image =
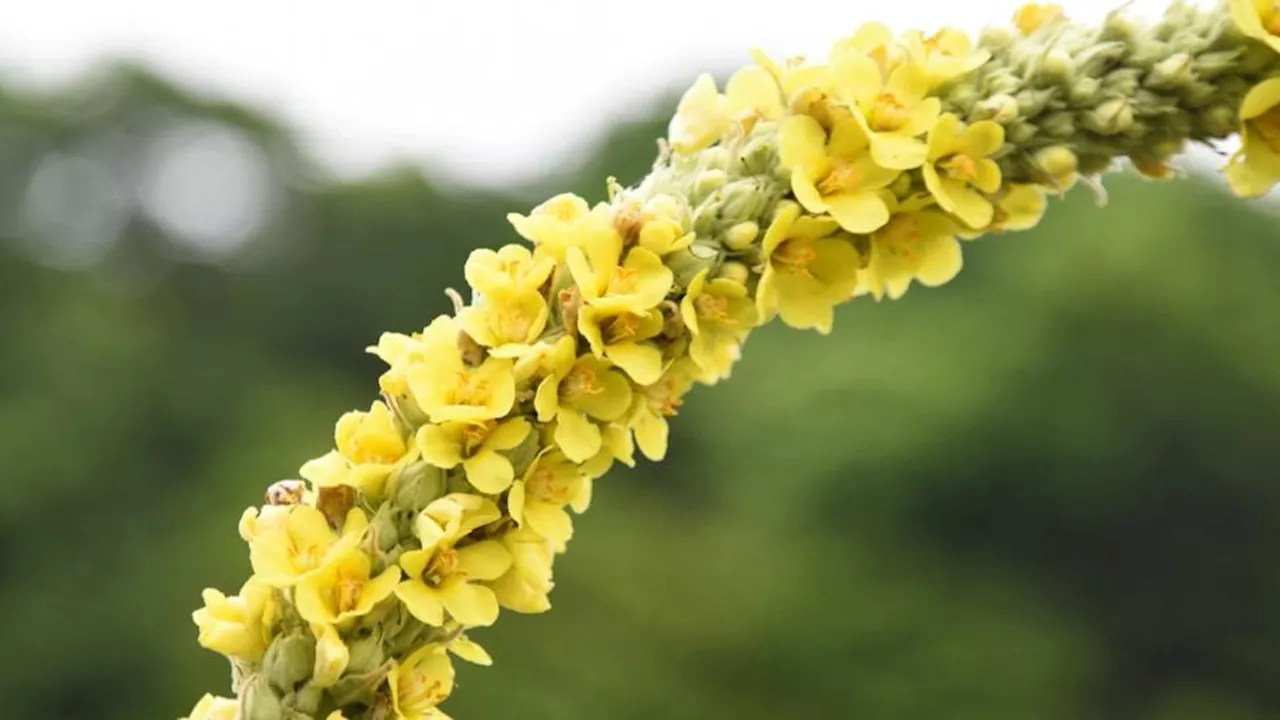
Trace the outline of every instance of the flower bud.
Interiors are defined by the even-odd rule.
[[[674,273],[676,286],[683,288],[687,287],[700,272],[711,267],[716,263],[719,253],[718,245],[712,244],[705,240],[699,240],[685,249],[666,256],[664,260]]]
[[[1046,53],[1042,61],[1040,68],[1041,73],[1046,77],[1053,80],[1065,81],[1070,79],[1073,73],[1073,63],[1070,54],[1059,48],[1054,48]]]
[[[243,720],[284,720],[284,710],[279,699],[273,692],[267,679],[261,675],[252,677],[241,692],[241,705],[239,717]]]
[[[750,276],[750,272],[747,266],[741,262],[733,261],[729,261],[722,264],[717,275],[718,278],[726,279],[741,285],[746,285]]]
[[[372,671],[382,664],[385,658],[380,631],[376,631],[350,640],[347,645],[349,656],[347,668],[348,673],[360,674]]]
[[[697,198],[702,198],[724,186],[728,181],[728,174],[723,170],[713,169],[711,170],[705,170],[699,173],[694,181],[693,196]]]
[[[1040,121],[1039,128],[1046,135],[1057,138],[1069,138],[1075,134],[1076,130],[1075,120],[1072,113],[1063,111],[1050,114]]]
[[[1192,57],[1186,53],[1176,53],[1155,64],[1147,77],[1146,82],[1150,87],[1159,88],[1171,88],[1179,86],[1186,82],[1191,77]]]
[[[445,479],[443,470],[423,462],[417,462],[400,470],[395,477],[393,500],[396,506],[401,509],[416,512],[424,508],[432,501],[442,496],[445,492]]]
[[[759,216],[764,207],[766,199],[760,182],[753,179],[745,179],[731,182],[722,189],[722,201],[718,214],[721,219],[728,222],[753,220]]]
[[[999,26],[993,26],[982,29],[978,39],[978,45],[983,48],[994,49],[1004,48],[1013,43],[1017,36],[1014,30],[1007,27]]]
[[[1138,36],[1138,25],[1118,12],[1110,12],[1104,21],[1102,35],[1103,39],[1130,42]]]
[[[1080,77],[1068,87],[1068,100],[1072,103],[1078,105],[1091,105],[1096,102],[1096,98],[1101,88],[1101,81],[1095,78],[1089,77]]]
[[[1113,135],[1125,132],[1132,128],[1134,124],[1133,109],[1128,100],[1121,98],[1106,101],[1085,115],[1083,121],[1086,128],[1102,135]]]
[[[699,166],[705,171],[717,170],[721,172],[726,172],[731,168],[733,160],[732,153],[726,148],[719,146],[704,149],[699,155]]]
[[[767,173],[778,164],[777,159],[778,152],[776,132],[764,132],[765,126],[758,126],[757,130],[741,151],[740,160],[744,169],[750,174],[760,174]]]
[[[324,690],[313,683],[308,683],[297,691],[285,697],[283,703],[285,708],[293,711],[297,715],[304,717],[311,718],[316,716],[324,695]]]
[[[1036,152],[1033,158],[1036,165],[1054,185],[1060,188],[1068,186],[1073,182],[1079,163],[1077,155],[1067,147],[1059,145],[1044,148]]]
[[[269,646],[262,662],[264,676],[269,679],[273,687],[283,692],[291,692],[297,684],[311,676],[315,658],[315,648],[313,640],[308,633],[298,630],[279,636]]]
[[[990,119],[1002,125],[1007,125],[1019,117],[1019,103],[1013,96],[1005,93],[999,93],[979,102],[977,106],[974,120]]]
[[[733,250],[742,250],[754,243],[758,236],[760,229],[758,224],[753,221],[745,221],[734,225],[725,232],[724,242],[727,247]]]
[[[1237,130],[1238,120],[1236,111],[1228,105],[1218,104],[1206,109],[1200,116],[1201,123],[1210,136],[1217,137],[1225,137],[1231,135]]]

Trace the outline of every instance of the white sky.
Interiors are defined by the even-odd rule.
[[[8,82],[46,83],[72,77],[98,59],[114,57],[136,58],[197,89],[259,105],[286,118],[309,147],[341,172],[360,172],[397,158],[413,158],[475,183],[522,181],[578,151],[613,119],[645,113],[644,102],[664,90],[686,85],[701,71],[716,72],[748,63],[747,50],[756,45],[777,56],[822,52],[831,41],[873,18],[899,29],[953,24],[970,30],[1007,20],[1017,0],[902,0],[877,4],[854,0],[605,0],[315,0],[0,0],[0,65]],[[1062,0],[1074,18],[1096,19],[1120,3],[1116,0]],[[1160,0],[1139,0],[1133,12],[1149,16]]]

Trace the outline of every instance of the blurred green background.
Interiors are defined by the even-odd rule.
[[[498,658],[493,669],[464,667],[448,710],[459,718],[768,718],[1237,720],[1280,717],[1280,320],[1280,220],[1198,181],[1156,186],[1117,175],[1105,210],[1082,190],[1051,206],[1050,221],[1034,232],[982,239],[966,247],[966,272],[943,290],[916,289],[898,303],[855,302],[841,310],[830,338],[773,325],[755,334],[729,385],[697,389],[676,421],[669,460],[606,477],[558,570],[551,614],[514,616],[473,635]],[[654,98],[652,119],[618,127],[534,187],[479,192],[405,166],[352,181],[325,178],[282,125],[250,108],[195,97],[144,71],[122,65],[55,92],[0,92],[0,575],[0,713],[6,718],[177,718],[204,692],[227,690],[225,661],[197,646],[190,616],[205,585],[236,590],[249,568],[235,522],[265,487],[329,447],[332,420],[372,399],[379,364],[361,351],[384,329],[414,330],[448,307],[442,289],[459,285],[468,250],[513,240],[503,216],[565,189],[599,200],[607,174],[633,182],[650,163],[672,99]]]

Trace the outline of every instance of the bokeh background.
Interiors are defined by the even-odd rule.
[[[1051,204],[1050,220],[1033,232],[982,239],[966,247],[966,270],[943,290],[917,289],[896,303],[860,300],[842,308],[829,338],[772,325],[753,335],[730,384],[695,390],[675,422],[668,462],[616,470],[602,482],[558,571],[550,614],[515,616],[473,635],[498,658],[494,668],[463,667],[449,711],[459,718],[861,718],[895,720],[1245,720],[1280,717],[1280,283],[1280,222],[1271,205],[1239,203],[1206,178],[1159,185],[1114,175],[1105,209],[1084,189]],[[98,63],[73,84],[8,82],[0,92],[0,717],[126,720],[180,717],[204,691],[226,691],[225,661],[197,646],[190,616],[205,585],[235,590],[249,569],[235,521],[264,489],[328,447],[333,419],[373,398],[378,363],[361,350],[386,329],[412,331],[449,306],[441,290],[462,285],[461,266],[469,250],[512,240],[504,216],[566,189],[600,200],[606,175],[635,181],[649,165],[675,95],[656,91],[632,98],[628,120],[602,123],[594,139],[569,142],[533,180],[484,186],[415,162],[335,174],[269,103],[228,100],[136,64]]]

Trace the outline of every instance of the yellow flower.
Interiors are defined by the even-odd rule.
[[[239,702],[235,699],[216,696],[206,693],[195,706],[187,717],[180,720],[236,720],[239,708]]]
[[[1065,18],[1062,7],[1057,4],[1028,3],[1019,7],[1015,12],[1013,20],[1014,24],[1023,35],[1030,35],[1046,24],[1056,22]]]
[[[204,607],[194,612],[192,617],[198,629],[198,641],[201,646],[230,657],[236,657],[248,662],[258,662],[269,644],[271,626],[276,617],[277,607],[272,588],[252,577],[241,588],[239,595],[228,597],[216,589],[208,588],[202,592]]]
[[[917,62],[905,62],[894,68],[885,79],[878,64],[871,58],[855,56],[843,57],[835,69],[837,95],[856,109],[854,117],[870,135],[870,151],[875,163],[883,167],[901,170],[916,168],[923,164],[927,155],[927,146],[918,138],[933,125],[940,113],[941,104],[939,98],[926,96],[929,89],[928,77]]]
[[[514,474],[511,462],[502,452],[514,449],[523,443],[530,431],[530,425],[525,418],[515,417],[500,423],[492,420],[481,423],[449,423],[422,426],[417,433],[416,442],[422,457],[428,462],[440,468],[450,469],[462,463],[469,483],[481,492],[491,494],[500,493],[511,484]]]
[[[318,487],[351,486],[375,497],[382,494],[388,477],[405,462],[412,459],[395,418],[383,402],[375,401],[368,412],[355,411],[344,413],[335,426],[335,444],[338,449],[308,462],[299,469],[300,476],[312,482]]]
[[[1280,7],[1272,0],[1229,0],[1231,14],[1240,30],[1250,37],[1263,41],[1276,51],[1280,52]]]
[[[350,652],[333,626],[325,623],[312,623],[311,628],[316,640],[315,658],[311,683],[320,688],[332,687],[338,681],[347,667],[350,657]]]
[[[522,613],[543,613],[551,607],[548,596],[553,586],[552,569],[555,552],[553,544],[528,527],[518,527],[506,532],[500,540],[512,556],[512,567],[492,585],[501,606]]]
[[[972,228],[983,228],[991,222],[993,215],[993,205],[986,195],[998,191],[1002,175],[997,164],[988,157],[1004,144],[1004,129],[999,124],[989,120],[979,121],[965,127],[955,115],[948,113],[941,116],[928,134],[928,161],[922,169],[926,186],[941,208],[955,215]]]
[[[697,235],[687,229],[691,222],[691,214],[687,201],[681,196],[657,193],[642,204],[634,200],[624,201],[615,216],[615,226],[625,241],[633,241],[641,247],[659,256],[663,256],[687,248]]]
[[[960,270],[962,263],[961,251],[956,236],[959,229],[953,220],[937,210],[925,209],[896,214],[889,224],[871,236],[869,265],[859,275],[859,294],[869,293],[879,299],[887,295],[894,300],[904,294],[913,279],[927,286],[941,285],[953,278]]]
[[[459,329],[455,320],[446,316],[439,316],[424,330],[422,342],[427,350],[427,359],[408,368],[405,376],[418,406],[435,423],[450,421],[480,422],[505,416],[512,408],[515,398],[515,382],[510,359],[487,357],[477,367],[468,366],[457,344]]]
[[[396,587],[395,592],[411,614],[421,622],[438,627],[445,622],[445,612],[463,626],[489,626],[497,620],[499,609],[494,591],[480,582],[497,580],[510,568],[511,556],[500,542],[485,540],[461,547],[441,547],[406,551],[399,559],[407,579]]]
[[[1047,200],[1043,189],[1036,185],[1022,184],[1006,185],[994,201],[994,213],[991,221],[984,231],[996,233],[1031,229],[1037,225],[1047,208]]]
[[[266,528],[259,527],[250,544],[250,558],[255,574],[263,583],[276,587],[292,586],[325,568],[347,549],[355,547],[363,537],[368,521],[362,509],[354,508],[347,513],[341,535],[331,530],[323,513],[312,506],[292,506],[282,522]]]
[[[520,292],[500,292],[483,295],[473,306],[463,308],[458,315],[458,323],[465,332],[480,345],[486,347],[491,356],[501,358],[514,358],[528,352],[531,344],[541,335],[546,326],[549,310],[545,299],[537,290]]]
[[[608,362],[591,356],[576,357],[574,338],[564,337],[557,344],[549,361],[550,373],[538,384],[534,404],[540,422],[556,421],[555,440],[567,456],[576,462],[583,462],[597,453],[601,446],[601,431],[591,420],[610,421],[618,419],[631,404],[631,389],[626,377],[611,367]]]
[[[757,308],[748,295],[747,288],[740,283],[721,278],[708,281],[705,268],[691,282],[681,304],[682,318],[692,337],[689,349],[690,356],[710,382],[729,375],[730,368],[740,355],[740,346],[747,334],[758,322]],[[647,385],[658,379],[646,381],[636,380]]]
[[[859,233],[870,232],[883,225],[889,219],[889,210],[881,191],[894,181],[900,173],[877,165],[868,152],[868,135],[857,121],[847,118],[836,121],[829,137],[818,122],[811,117],[800,115],[786,118],[779,127],[780,160],[783,168],[790,173],[792,189],[797,200],[812,214],[830,213],[847,231]]]
[[[475,529],[501,519],[502,515],[493,501],[481,496],[463,493],[453,493],[432,501],[414,520],[414,534],[420,541],[424,550],[448,549]]]
[[[634,467],[635,463],[634,457],[635,445],[629,427],[617,422],[605,423],[601,428],[602,442],[600,450],[593,456],[582,463],[580,469],[585,476],[591,479],[599,478],[606,474],[616,460],[629,467]],[[587,491],[589,497],[590,486]]]
[[[592,255],[580,248],[572,248],[567,254],[567,264],[586,304],[604,312],[616,312],[627,311],[639,313],[652,309],[660,304],[672,287],[674,276],[670,268],[666,267],[658,255],[642,247],[635,247],[628,252],[625,259],[619,264],[620,254],[605,250]]]
[[[792,112],[812,116],[824,123],[830,118],[830,98],[833,88],[833,81],[829,66],[805,64],[802,58],[793,58],[780,65],[758,49],[752,51],[752,56],[757,64],[768,72],[780,90],[782,97]]]
[[[564,261],[566,250],[570,247],[595,246],[616,244],[620,249],[621,241],[611,222],[608,207],[602,204],[593,209],[581,198],[569,192],[551,198],[535,208],[528,216],[509,214],[508,219],[519,234],[534,244],[533,258],[540,263],[549,260],[559,263]]]
[[[548,256],[536,261],[533,255],[527,248],[509,243],[496,251],[486,248],[472,251],[465,264],[464,275],[469,286],[483,295],[504,294],[518,295],[539,291],[555,269],[555,261]]]
[[[830,219],[801,216],[799,205],[785,200],[780,205],[762,243],[762,253],[767,260],[756,291],[757,306],[761,318],[769,318],[776,311],[788,325],[798,328],[814,328],[825,334],[831,331],[835,304],[849,299],[857,283],[861,257],[850,241],[837,234],[839,229],[836,223]]]
[[[1271,78],[1258,84],[1246,94],[1239,111],[1242,127],[1241,131],[1242,141],[1240,149],[1232,155],[1225,169],[1228,183],[1235,193],[1243,197],[1255,197],[1263,195],[1280,180],[1280,78]]]
[[[691,388],[699,368],[689,359],[683,358],[673,363],[656,383],[638,388],[630,417],[630,425],[635,435],[635,441],[642,453],[651,460],[658,461],[663,459],[667,451],[669,430],[666,418],[676,415],[684,394]]]
[[[887,25],[877,22],[868,22],[860,26],[853,35],[838,41],[834,44],[828,58],[832,66],[836,66],[846,59],[852,57],[864,57],[873,60],[885,77],[905,58],[904,50],[896,41],[891,30]]]
[[[393,661],[387,677],[395,720],[449,720],[448,716],[436,707],[451,694],[455,674],[451,663],[443,647],[436,644],[428,644],[413,652],[402,662]]]
[[[412,403],[405,373],[408,368],[426,361],[427,349],[421,344],[421,334],[409,335],[388,332],[382,334],[377,345],[368,347],[366,351],[378,357],[388,365],[388,369],[379,378],[379,388],[385,395],[395,398],[399,407],[401,403]]]
[[[605,358],[624,371],[636,382],[642,384],[652,382],[662,373],[662,352],[652,340],[662,333],[664,323],[662,312],[651,310],[638,313],[624,310],[604,311],[588,304],[579,310],[577,327],[580,334],[587,339],[592,351],[597,358]]]
[[[584,476],[580,469],[563,454],[555,451],[544,451],[530,466],[522,479],[514,483],[508,496],[508,512],[520,527],[527,527],[552,543],[556,550],[562,550],[572,535],[572,522],[564,507],[569,504],[581,512],[590,498],[590,480]]]
[[[990,53],[985,50],[974,50],[970,38],[964,31],[949,27],[945,27],[928,37],[918,30],[908,31],[904,37],[908,56],[919,65],[930,87],[935,88],[972,71],[990,59]]]
[[[371,577],[372,561],[368,555],[356,548],[350,548],[345,550],[318,572],[299,582],[295,589],[294,602],[299,614],[310,623],[339,624],[348,619],[365,615],[392,593],[400,577],[399,568],[393,566],[385,569],[375,577]]]
[[[774,119],[782,114],[783,104],[779,88],[768,71],[758,67],[750,67],[737,71],[728,81],[724,95],[720,95],[713,77],[708,74],[701,75],[682,97],[669,126],[668,135],[672,148],[678,153],[691,154],[707,147],[723,137],[732,128],[735,121],[740,122],[744,131],[748,131],[757,119]]]

